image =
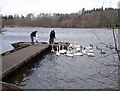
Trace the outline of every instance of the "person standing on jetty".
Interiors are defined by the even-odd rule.
[[[55,33],[53,29],[52,32],[51,30],[49,37],[50,35],[49,44],[54,44],[54,40],[56,37],[55,38]]]
[[[34,45],[36,41],[33,39],[37,37],[37,31],[36,30],[34,31],[30,34],[31,40],[32,45]]]

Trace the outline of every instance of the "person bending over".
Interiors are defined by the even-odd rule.
[[[30,34],[32,46],[33,44],[34,46],[35,42],[34,38],[36,38],[37,31],[36,30],[34,31]]]

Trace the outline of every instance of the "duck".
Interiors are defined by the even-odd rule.
[[[106,52],[102,49],[100,49],[100,54],[106,54]]]
[[[111,45],[106,45],[107,48],[111,49],[115,49],[115,47]]]
[[[112,45],[110,45],[109,47],[110,49],[114,49],[116,48]]]
[[[100,49],[97,45],[96,48],[97,50],[101,50]]]

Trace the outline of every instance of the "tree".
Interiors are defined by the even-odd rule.
[[[13,17],[14,16],[10,15],[8,17],[9,20],[13,19]]]
[[[26,15],[26,18],[34,18],[34,14],[32,13],[30,13]]]

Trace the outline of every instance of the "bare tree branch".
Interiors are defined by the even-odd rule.
[[[112,28],[113,30],[113,35],[115,47],[115,49],[117,53],[119,60],[120,62],[120,57],[117,45],[117,43],[115,35],[114,28]]]

